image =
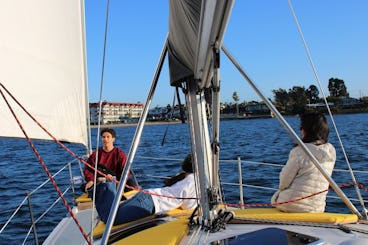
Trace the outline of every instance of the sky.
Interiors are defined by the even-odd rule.
[[[274,99],[272,90],[283,89],[288,90],[295,86],[303,86],[307,88],[311,85],[317,86],[322,97],[321,88],[328,97],[328,79],[333,78],[343,79],[351,97],[359,98],[368,94],[368,0],[297,0],[291,1],[314,65],[316,72],[314,74],[287,0],[235,0],[223,41],[223,44],[251,78],[262,93],[268,98]],[[132,1],[110,0],[104,67],[102,70],[107,0],[85,0],[86,32],[89,91],[90,102],[97,102],[101,99],[112,102],[145,103],[168,30],[168,0],[140,0]],[[233,103],[232,94],[237,91],[240,102],[253,100],[262,101],[230,62],[223,52],[221,54],[220,72],[221,86],[221,103]],[[174,97],[174,88],[169,85],[168,64],[166,60],[150,107],[171,105]]]

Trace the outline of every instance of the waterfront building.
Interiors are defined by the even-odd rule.
[[[129,103],[111,102],[103,101],[101,107],[102,107],[101,114],[101,120],[100,124],[112,124],[121,123],[134,122],[138,120],[142,113],[144,105],[141,103]],[[98,124],[99,110],[99,103],[89,103],[90,111],[90,124],[94,125]]]

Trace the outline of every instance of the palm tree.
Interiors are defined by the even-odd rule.
[[[232,97],[235,103],[236,107],[236,115],[240,114],[239,113],[239,109],[238,104],[239,98],[237,94],[237,92],[233,92],[233,93]]]

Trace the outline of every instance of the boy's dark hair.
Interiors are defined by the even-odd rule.
[[[107,132],[111,134],[113,138],[116,138],[116,133],[114,129],[110,128],[106,128],[102,129],[100,134],[102,137],[103,133]]]
[[[304,143],[319,142],[319,144],[323,144],[328,142],[329,130],[329,126],[325,117],[322,113],[316,112],[307,112],[309,113],[302,114],[300,118],[301,118],[301,124],[300,128],[305,130],[304,131],[304,136],[302,140]]]

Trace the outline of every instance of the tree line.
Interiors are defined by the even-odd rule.
[[[320,98],[320,93],[318,89],[315,85],[311,85],[307,88],[300,86],[294,86],[287,91],[284,89],[272,90],[274,97],[274,103],[276,107],[281,113],[288,114],[299,114],[312,109],[317,110],[326,110],[324,106],[325,102],[322,95]],[[365,106],[364,100],[360,101],[358,99],[350,98],[347,88],[345,84],[344,80],[337,78],[330,78],[328,84],[328,88],[329,94],[326,99],[330,106],[337,112],[350,107],[350,108],[355,107],[361,108]]]
[[[317,110],[323,112],[327,112],[325,102],[318,89],[315,85],[311,85],[307,88],[300,86],[294,86],[288,90],[280,88],[272,90],[273,94],[273,99],[268,99],[273,103],[280,113],[287,115],[296,115],[311,110]],[[368,97],[363,97],[358,99],[350,98],[347,87],[346,86],[344,80],[337,78],[330,78],[328,84],[328,89],[329,95],[325,95],[331,110],[336,113],[355,112],[368,112]],[[265,115],[270,113],[270,111],[267,107],[264,102],[252,101],[246,101],[239,103],[240,99],[236,91],[232,93],[232,98],[235,103],[221,103],[221,113],[224,114],[249,115]],[[182,105],[182,110],[179,109],[179,105],[175,105],[173,109],[169,103],[166,107],[164,112],[157,113],[153,116],[157,118],[166,118],[170,115],[170,118],[180,118],[179,112],[186,110],[185,105]],[[161,107],[157,106],[156,109]]]
[[[275,106],[282,114],[291,115],[299,114],[309,110],[315,110],[326,111],[325,102],[318,89],[315,85],[311,85],[307,88],[300,86],[294,86],[288,90],[280,88],[278,89],[272,90],[274,96],[273,100],[270,99]],[[368,111],[368,97],[364,97],[359,99],[350,98],[347,88],[343,79],[336,78],[329,78],[328,87],[329,95],[325,97],[334,112],[340,112],[343,110],[359,110]],[[257,102],[244,102],[238,105],[239,98],[236,92],[234,92],[232,97],[235,103],[233,110],[239,113],[248,104]]]

